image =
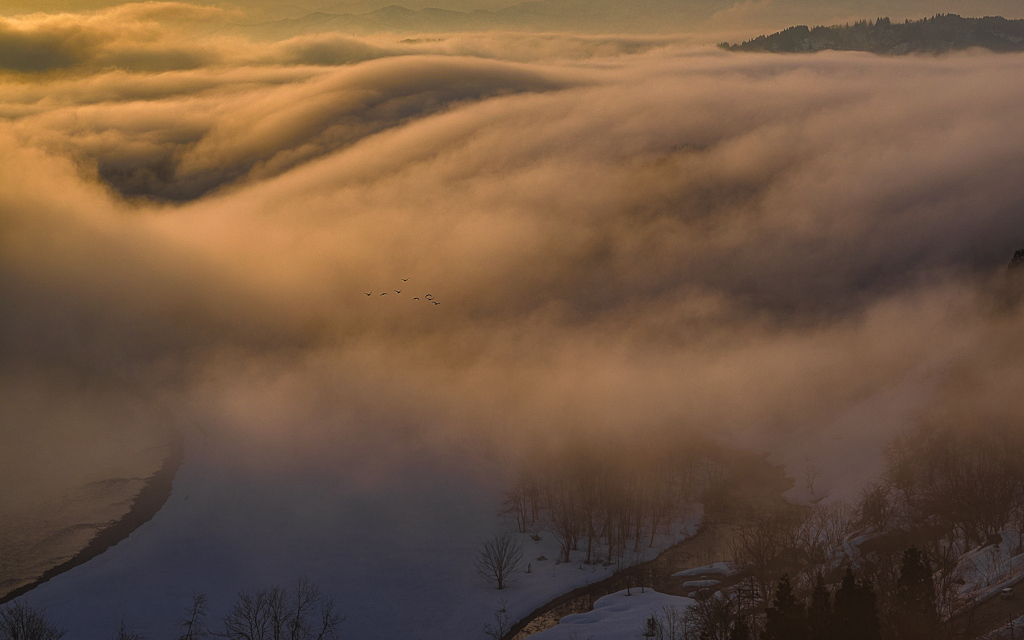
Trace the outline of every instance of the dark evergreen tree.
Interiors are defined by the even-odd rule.
[[[739,616],[736,621],[729,636],[729,640],[750,640],[750,628],[746,618],[747,617]]]
[[[941,637],[939,617],[937,611],[937,599],[930,564],[926,555],[915,547],[911,547],[904,552],[900,576],[897,582],[894,622],[896,637],[900,640],[933,640]]]
[[[788,574],[784,574],[779,581],[772,604],[766,611],[766,622],[764,640],[807,640],[807,619],[804,605],[797,600],[793,593]]]
[[[880,640],[882,635],[874,589],[870,582],[858,580],[848,566],[839,589],[836,593],[833,612],[833,632],[832,637],[836,640]]]
[[[809,640],[834,640],[833,610],[830,592],[819,575],[816,581],[809,608],[807,613],[809,633]]]

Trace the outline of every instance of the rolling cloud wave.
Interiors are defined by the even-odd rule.
[[[7,68],[0,105],[0,274],[5,302],[0,321],[0,369],[8,387],[55,401],[102,389],[84,413],[113,416],[126,401],[175,426],[202,424],[295,450],[300,459],[357,454],[361,447],[513,446],[536,436],[555,440],[577,434],[755,433],[810,425],[923,364],[1003,363],[1020,348],[1013,332],[1019,317],[998,302],[1006,260],[1024,241],[1018,214],[1024,199],[1021,55],[892,59],[846,53],[805,57],[739,56],[655,38],[625,52],[622,39],[537,35],[532,51],[500,34],[442,38],[415,44],[321,36],[256,46],[209,32],[190,47],[176,41],[176,20],[220,20],[214,10],[162,3],[78,16],[35,16],[0,24],[0,64]],[[47,432],[52,417],[6,427]]]

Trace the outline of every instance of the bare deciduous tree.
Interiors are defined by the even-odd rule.
[[[652,638],[656,640],[688,640],[699,637],[696,633],[691,633],[691,626],[685,615],[686,609],[680,607],[665,605],[660,612],[654,611],[644,622],[640,631],[639,638]]]
[[[813,496],[815,492],[815,484],[821,472],[820,468],[812,464],[806,466],[805,471],[805,484],[807,488]]]
[[[239,594],[230,612],[224,619],[224,632],[217,635],[235,640],[256,640],[270,637],[270,630],[271,618],[269,596],[266,590],[253,594],[243,590]]]
[[[486,579],[496,583],[497,589],[501,590],[508,584],[511,574],[517,570],[523,557],[523,543],[511,532],[506,532],[496,534],[489,539],[484,541],[481,548],[478,552],[475,565],[479,574]]]
[[[484,628],[484,634],[496,640],[500,640],[511,630],[512,622],[512,618],[507,609],[507,599],[501,599],[499,608],[494,612],[494,624],[487,624]]]
[[[693,632],[695,637],[704,640],[729,640],[738,618],[737,613],[737,605],[731,597],[721,592],[710,594],[698,594],[693,605],[687,608],[684,614],[684,618],[687,628]]]
[[[291,590],[277,586],[262,590],[254,594],[242,590],[229,614],[223,619],[225,632],[213,634],[235,640],[321,640],[337,638],[337,629],[345,618],[336,612],[333,599],[320,594],[318,588],[303,577]]]
[[[892,494],[888,485],[883,483],[875,483],[863,490],[858,507],[859,517],[862,524],[878,531],[886,531],[896,515],[896,508]]]
[[[44,610],[36,610],[23,603],[15,602],[0,609],[0,640],[59,640],[68,632],[45,620]]]
[[[179,622],[184,631],[178,640],[196,640],[207,635],[204,621],[207,613],[207,596],[203,593],[193,593],[193,597],[192,604],[186,608],[182,617]]]
[[[736,528],[735,533],[730,542],[733,559],[741,566],[750,571],[760,598],[768,600],[778,576],[783,573],[797,574],[802,566],[799,560],[800,528],[802,524],[802,511],[795,508],[778,508]]]
[[[145,640],[145,637],[138,633],[127,629],[124,618],[122,617],[119,630],[114,634],[114,640]]]

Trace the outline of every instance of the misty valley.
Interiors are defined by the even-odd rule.
[[[1024,16],[1017,0],[837,2],[554,0],[503,5],[497,0],[451,0],[400,7],[369,0],[234,1],[9,0],[0,18],[0,640],[106,639],[369,640],[1012,640],[1024,633],[1024,90]]]

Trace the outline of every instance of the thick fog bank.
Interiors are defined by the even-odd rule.
[[[922,363],[962,362],[979,370],[1004,341],[1017,349],[1018,313],[1004,303],[1004,269],[1010,255],[1023,245],[1024,92],[1022,56],[981,54],[893,59],[858,54],[740,55],[687,46],[670,38],[465,35],[410,41],[314,36],[258,45],[201,29],[219,10],[148,3],[89,14],[37,15],[0,22],[4,72],[0,97],[0,368],[2,392],[17,398],[2,420],[3,439],[35,455],[80,437],[105,456],[116,444],[176,429],[237,439],[272,466],[320,464],[356,477],[377,477],[429,451],[480,451],[500,460],[524,445],[563,446],[579,438],[649,438],[712,433],[736,437],[817,425]]]

